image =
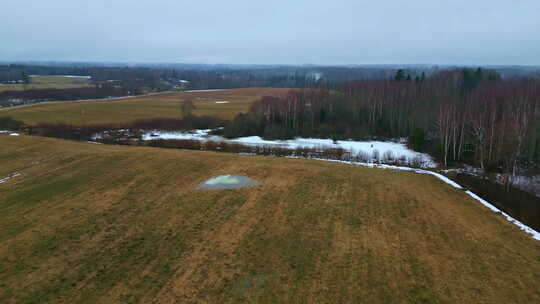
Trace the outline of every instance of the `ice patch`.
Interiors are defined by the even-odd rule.
[[[20,173],[15,173],[11,174],[1,179],[0,180],[0,184],[2,184],[6,182],[10,179],[21,175]]]
[[[197,187],[199,189],[209,190],[216,189],[233,189],[252,186],[259,184],[259,182],[249,178],[241,176],[227,175],[221,175],[210,179],[204,182]]]
[[[219,91],[223,91],[226,89],[205,89],[201,90],[188,90],[183,92],[190,93],[207,92],[214,92]]]

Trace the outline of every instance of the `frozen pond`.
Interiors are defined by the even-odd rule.
[[[436,162],[427,154],[414,151],[410,149],[403,143],[379,141],[358,141],[340,140],[335,142],[330,139],[306,138],[297,138],[289,140],[265,140],[258,136],[253,136],[230,139],[227,139],[221,136],[209,135],[212,130],[197,130],[190,132],[177,132],[155,131],[147,132],[143,133],[143,140],[172,139],[222,142],[237,143],[248,146],[274,146],[289,149],[305,148],[316,149],[340,148],[346,150],[355,156],[364,155],[368,158],[373,159],[404,159],[408,160],[417,159],[421,163],[423,168],[432,168],[437,166]]]
[[[204,182],[196,188],[206,190],[229,189],[233,189],[246,187],[253,186],[260,183],[255,180],[242,176],[228,175],[221,175],[210,179]]]

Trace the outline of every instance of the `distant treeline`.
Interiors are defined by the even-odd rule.
[[[224,131],[224,136],[231,137],[258,135],[270,138],[286,138],[295,136],[355,139],[408,137],[411,147],[419,151],[427,151],[439,157],[445,165],[456,163],[470,163],[486,169],[514,171],[520,168],[538,168],[540,161],[540,80],[520,79],[503,80],[495,71],[463,69],[441,72],[426,78],[403,77],[402,70],[391,80],[369,80],[350,83],[339,90],[293,90],[283,97],[264,97],[253,105],[249,113],[239,115]]]
[[[374,79],[391,79],[401,67],[388,65],[374,66],[258,66],[228,65],[194,65],[184,64],[138,65],[134,66],[122,65],[86,64],[44,64],[10,64],[0,65],[0,83],[14,81],[24,81],[26,75],[70,75],[91,76],[94,83],[99,84],[111,81],[134,94],[138,94],[142,92],[167,90],[174,87],[180,79],[189,81],[188,89],[221,89],[247,87],[319,88],[332,89],[354,81]],[[505,78],[520,77],[539,78],[540,74],[537,67],[501,67],[496,70]],[[448,67],[412,65],[405,68],[406,74],[414,78],[424,73],[429,76],[448,69]]]
[[[58,89],[36,89],[16,91],[4,91],[0,92],[0,105],[6,106],[7,105],[15,105],[23,103],[27,101],[37,102],[38,101],[49,101],[53,100],[57,101],[89,99],[99,99],[111,97],[125,96],[128,95],[128,91],[124,88],[110,87],[82,87],[80,88]]]
[[[137,94],[142,89],[154,91],[169,89],[180,80],[185,80],[189,81],[188,89],[220,89],[250,87],[275,87],[298,88],[332,87],[339,83],[363,79],[384,79],[390,77],[397,71],[393,67],[315,67],[293,66],[254,66],[250,67],[240,66],[220,66],[174,65],[138,66],[46,65],[33,65],[11,64],[9,65],[0,65],[0,83],[12,81],[24,81],[28,75],[70,75],[91,76],[94,83],[102,83],[113,80],[117,84]],[[409,73],[415,75],[427,70],[429,74],[437,68],[411,68]]]

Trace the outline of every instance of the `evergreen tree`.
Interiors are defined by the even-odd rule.
[[[23,71],[22,74],[22,79],[24,83],[25,84],[29,84],[30,80],[28,75],[27,73]]]
[[[394,80],[399,81],[404,81],[406,79],[405,72],[404,70],[400,69],[399,69],[396,74],[394,78]]]

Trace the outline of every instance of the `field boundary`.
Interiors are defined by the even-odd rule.
[[[161,92],[150,93],[141,95],[132,95],[116,97],[109,98],[93,99],[76,100],[56,101],[52,101],[38,102],[34,103],[15,106],[9,107],[0,107],[0,111],[6,111],[11,109],[15,109],[34,106],[41,105],[51,104],[64,103],[68,103],[91,102],[97,102],[116,101],[134,98],[137,98],[151,96],[174,93],[177,91],[165,91]]]
[[[540,241],[540,232],[537,231],[514,218],[505,212],[496,207],[473,192],[467,189],[440,173],[434,171],[423,169],[408,167],[391,165],[371,163],[353,162],[338,160],[315,158],[291,157],[287,158],[310,159],[330,162],[334,162],[352,165],[383,169],[388,169],[412,172],[420,174],[431,175],[451,186],[464,191],[468,195],[495,213],[501,214],[507,221],[513,224],[529,235],[531,235],[533,239]]]

